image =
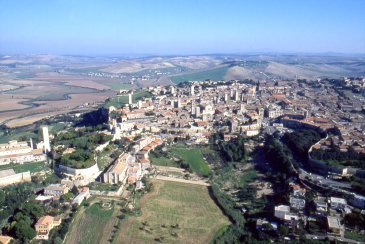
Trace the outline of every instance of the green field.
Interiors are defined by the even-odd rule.
[[[252,170],[254,169],[247,171],[246,170],[245,174],[241,175],[239,179],[239,180],[241,187],[244,186],[258,178],[256,170]]]
[[[132,88],[134,86],[128,83],[112,82],[106,82],[104,83],[100,83],[102,84],[110,87],[114,90],[119,91],[121,89],[128,90]]]
[[[119,234],[115,243],[154,243],[158,242],[167,243],[208,243],[212,241],[216,232],[230,224],[228,220],[210,197],[207,187],[195,185],[155,180],[152,182],[153,186],[153,192],[145,194],[141,200],[141,207],[142,215],[138,217],[129,217],[123,221]]]
[[[365,234],[363,234],[357,231],[347,231],[346,229],[345,234],[345,238],[347,238],[355,240],[364,242],[365,240]]]
[[[220,80],[224,80],[224,76],[225,76],[229,68],[228,66],[224,66],[224,67],[217,68],[209,70],[196,72],[196,73],[187,74],[183,75],[171,76],[170,79],[175,83],[180,83],[186,81],[204,81],[208,79],[210,79],[216,81]]]
[[[11,134],[4,134],[4,132],[0,132],[0,143],[6,143],[11,140],[18,140],[19,142],[20,137],[32,138],[36,138],[39,136],[32,132],[23,131],[19,130],[11,132]]]
[[[150,160],[153,165],[165,166],[174,167],[178,167],[177,163],[171,159],[166,157],[160,156],[162,157],[156,157],[156,156],[151,154],[149,157]]]
[[[106,183],[98,183],[100,184],[95,184],[90,186],[91,191],[92,190],[105,191],[117,191],[119,189],[120,185],[117,185],[113,184],[113,185]]]
[[[55,134],[60,131],[65,129],[66,128],[66,124],[62,123],[53,123],[55,124],[48,125],[49,133],[51,134]]]
[[[211,170],[203,157],[203,155],[199,148],[188,148],[184,145],[180,144],[177,144],[168,149],[172,152],[172,154],[182,159],[189,164],[192,170],[200,175],[204,176],[208,176],[211,174]]]
[[[111,232],[112,231],[117,220],[113,215],[114,211],[114,204],[111,209],[103,209],[99,203],[95,203],[84,210],[82,208],[78,213],[70,227],[70,231],[64,243],[76,244],[74,243],[85,244],[89,244],[93,243],[97,244],[102,243],[107,243]]]
[[[13,170],[17,173],[29,171],[32,173],[50,169],[48,165],[47,166],[45,162],[37,162],[35,163],[14,164],[2,165],[0,167],[0,170],[9,169],[15,169]]]
[[[110,97],[106,103],[105,103],[104,107],[109,108],[107,107],[113,106],[119,108],[117,107],[121,107],[128,103],[128,95],[124,95],[126,96],[114,97]],[[145,91],[141,91],[133,94],[132,98],[132,102],[134,103],[146,97],[150,97],[151,95],[149,92]]]

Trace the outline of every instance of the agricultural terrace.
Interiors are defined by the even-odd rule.
[[[72,224],[69,229],[70,231],[66,239],[65,243],[76,244],[74,243],[83,244],[92,244],[107,243],[110,237],[112,231],[114,227],[118,220],[114,213],[115,204],[112,203],[110,208],[103,207],[101,203],[98,202],[93,204],[85,209],[80,209],[75,218]]]
[[[218,231],[226,227],[230,223],[215,203],[210,197],[207,187],[181,183],[153,180],[153,191],[143,196],[141,200],[140,199],[142,215],[138,217],[129,217],[122,222],[119,235],[117,236],[116,243],[151,243],[155,242],[172,243],[210,243]]]

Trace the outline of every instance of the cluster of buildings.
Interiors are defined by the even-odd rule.
[[[351,150],[356,153],[363,154],[365,155],[365,139],[364,132],[357,129],[349,130],[343,129],[341,128],[338,135],[334,135],[329,137],[324,140],[321,140],[318,144],[314,145],[313,149],[320,149],[325,151],[328,150],[337,150],[341,152],[349,152],[349,150]]]
[[[49,140],[48,127],[42,127],[43,140],[35,145],[34,146],[33,142],[31,138],[29,142],[23,141],[19,142],[15,140],[10,141],[7,143],[0,144],[0,165],[3,165],[13,163],[17,163],[22,164],[28,162],[46,161],[46,153],[50,152],[50,144]]]
[[[162,144],[162,140],[156,137],[150,136],[146,136],[136,141],[129,152],[124,153],[119,156],[103,175],[103,180],[105,183],[116,184],[136,184],[141,185],[141,180],[146,170],[150,168],[150,161],[148,156],[149,152],[157,147],[157,146]]]
[[[359,152],[364,152],[365,144],[365,119],[363,114],[354,112],[365,109],[365,102],[351,97],[345,98],[338,93],[335,86],[328,80],[319,80],[316,86],[296,81],[261,81],[256,83],[238,81],[218,82],[212,81],[194,82],[181,86],[158,86],[147,88],[153,96],[136,102],[132,100],[133,92],[127,90],[122,94],[128,97],[128,103],[122,108],[110,107],[108,125],[114,141],[123,138],[129,139],[131,144],[100,176],[104,183],[121,185],[132,184],[142,187],[141,179],[150,167],[149,153],[164,142],[182,138],[193,144],[208,143],[213,133],[223,132],[225,141],[242,133],[249,137],[258,135],[262,131],[281,131],[285,128],[311,128],[323,131],[333,130],[335,134],[314,146],[323,149],[337,147],[344,152],[350,147]],[[277,222],[294,229],[298,227],[298,224],[325,218],[327,225],[327,233],[343,237],[344,229],[342,222],[343,215],[351,211],[354,206],[363,208],[365,200],[356,196],[349,205],[345,199],[319,196],[314,200],[315,208],[314,216],[307,215],[306,189],[297,184],[291,184],[291,191],[288,204],[275,206],[274,212],[275,222],[262,219],[257,220],[257,228],[263,230],[269,225],[277,229]],[[15,163],[24,163],[30,161],[42,161],[46,159],[46,153],[50,151],[48,128],[43,127],[43,141],[35,146],[32,141],[28,142],[12,141],[6,144],[0,144],[0,164]],[[72,181],[64,180],[58,184],[51,184],[45,188],[43,194],[38,196],[36,200],[45,203],[58,199],[76,185],[80,191],[71,203],[80,205],[82,201],[90,196],[89,189],[74,176]],[[60,219],[45,215],[36,223],[37,239],[48,239],[48,234],[51,229],[60,224]],[[27,173],[17,176],[14,171],[0,172],[0,186],[5,182],[20,182],[14,178],[29,179]],[[65,169],[66,173],[75,176],[94,176],[101,173],[97,167],[90,169]],[[96,77],[100,74],[88,74]]]
[[[345,233],[344,218],[345,215],[351,213],[354,207],[364,209],[365,205],[365,198],[350,198],[349,201],[344,198],[336,197],[332,196],[328,197],[319,194],[310,202],[306,202],[306,189],[298,184],[290,183],[291,191],[288,205],[276,205],[274,211],[274,215],[279,222],[287,226],[290,230],[294,230],[298,228],[301,223],[303,226],[310,225],[310,222],[317,223],[325,223],[325,229],[322,229],[323,225],[319,224],[318,230],[311,230],[315,232],[320,231],[324,235],[341,238],[343,238]],[[261,218],[258,224],[260,225],[263,220]]]
[[[0,165],[3,165],[13,163],[18,163],[23,164],[21,163],[31,162],[44,161],[46,160],[46,156],[44,153],[43,147],[38,148],[38,146],[34,147],[32,140],[30,140],[30,142],[23,141],[19,142],[15,140],[12,140],[7,143],[1,144],[0,145]]]
[[[21,141],[13,140],[6,143],[0,144],[0,165],[17,164],[22,164],[30,162],[37,162],[46,161],[47,157],[47,153],[51,151],[49,139],[48,127],[42,127],[43,137],[43,141],[40,142],[34,145],[31,138],[29,142],[25,141]],[[27,182],[31,181],[30,171],[17,173],[12,169],[7,169],[5,170],[0,170],[0,187],[12,184],[23,182]]]
[[[62,195],[69,193],[72,188],[76,187],[78,191],[78,193],[71,203],[72,205],[76,204],[79,205],[83,202],[81,201],[88,199],[91,195],[88,187],[81,185],[74,184],[78,182],[76,182],[69,180],[64,179],[60,181],[62,182],[61,183],[51,184],[47,186],[43,189],[43,194],[38,195],[35,200],[44,203],[48,203],[60,199]]]
[[[110,125],[115,134],[116,139],[124,136],[140,134],[142,130],[154,133],[166,132],[167,136],[174,137],[179,136],[183,137],[188,135],[197,143],[207,142],[208,137],[218,129],[223,130],[228,137],[230,133],[242,133],[248,136],[254,136],[259,134],[260,130],[270,127],[280,130],[280,127],[295,128],[313,128],[323,130],[333,129],[339,132],[345,144],[347,135],[356,134],[356,146],[362,147],[365,135],[361,132],[365,131],[364,116],[359,113],[355,114],[351,111],[364,108],[364,101],[358,101],[354,98],[344,98],[339,95],[329,80],[318,80],[318,86],[314,87],[295,81],[281,81],[274,83],[270,81],[261,81],[257,83],[246,83],[237,81],[221,82],[206,81],[202,82],[192,82],[187,86],[180,87],[170,86],[162,86],[150,87],[149,91],[155,96],[133,103],[131,99],[131,94],[126,94],[130,97],[128,104],[122,108],[109,107]],[[351,105],[351,110],[345,108],[344,103]],[[349,118],[354,123],[349,123]]]

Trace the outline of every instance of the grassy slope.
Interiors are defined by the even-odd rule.
[[[216,80],[223,80],[229,68],[228,66],[218,68],[189,74],[174,76],[170,76],[171,80],[175,83],[180,83],[186,81],[203,81],[207,79]]]
[[[163,243],[209,243],[213,238],[216,232],[229,223],[210,197],[206,187],[174,182],[153,181],[153,192],[146,195],[141,199],[141,204],[142,216],[138,217],[130,217],[123,221],[120,234],[117,239],[116,243],[154,243],[155,239],[163,237]],[[170,226],[178,224],[178,229]],[[142,221],[146,223],[146,227],[143,227]],[[178,237],[171,235],[174,231]]]
[[[199,174],[204,176],[208,176],[211,172],[211,170],[207,164],[201,152],[198,148],[189,149],[184,146],[176,145],[170,149],[172,153],[176,155],[181,158],[188,163],[193,171]]]
[[[178,165],[171,159],[161,156],[162,157],[157,157],[151,154],[149,157],[151,161],[152,164],[154,165],[165,166],[174,167],[178,167]]]
[[[105,210],[101,208],[99,203],[95,203],[89,207],[84,210],[86,211],[80,211],[71,226],[70,231],[66,240],[65,243],[73,244],[78,243],[90,244],[95,243],[95,244],[102,243],[103,237],[103,232],[110,231],[106,228],[113,228],[114,222],[116,221],[113,216],[114,208]]]

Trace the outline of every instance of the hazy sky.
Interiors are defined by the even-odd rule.
[[[36,54],[40,53],[59,54],[81,54],[85,55],[106,54],[183,54],[228,53],[264,51],[291,52],[328,52],[365,53],[365,0],[236,0],[163,0],[132,0],[128,1],[118,0],[101,0],[97,1],[63,0],[54,1],[50,0],[0,0],[0,54]]]

